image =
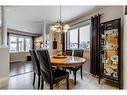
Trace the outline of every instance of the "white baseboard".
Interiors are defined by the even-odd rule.
[[[24,62],[28,60],[16,60],[14,61],[10,61],[10,63],[17,62]]]

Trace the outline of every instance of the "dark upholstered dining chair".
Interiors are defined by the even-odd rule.
[[[36,50],[37,55],[39,59],[41,73],[42,75],[42,82],[41,86],[42,90],[43,88],[44,81],[50,84],[50,89],[53,89],[53,84],[56,84],[64,79],[66,79],[67,89],[69,89],[69,83],[68,79],[69,77],[69,73],[65,71],[57,69],[53,70],[52,71],[52,66],[50,62],[50,57],[48,51],[49,50],[45,50],[39,49],[40,50]]]
[[[73,71],[74,77],[74,83],[76,86],[76,73],[80,68],[81,80],[83,78],[82,75],[82,65],[78,67],[68,67],[65,69],[70,69],[68,70]],[[83,50],[74,50],[74,56],[81,57],[83,57]],[[72,50],[66,50],[66,54],[70,56],[72,56]]]
[[[40,66],[39,61],[36,55],[35,50],[29,50],[31,57],[33,65],[33,70],[34,74],[33,81],[33,86],[35,83],[36,75],[38,75],[38,90],[40,87],[40,75],[41,77]]]
[[[66,55],[71,56],[72,56],[72,50],[66,50]]]

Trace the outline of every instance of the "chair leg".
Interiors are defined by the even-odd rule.
[[[82,65],[80,70],[81,78],[82,79],[83,79],[82,70]]]
[[[74,77],[74,85],[76,85],[76,71],[73,71]]]
[[[50,83],[50,89],[53,90],[53,85],[54,84]]]
[[[99,78],[98,82],[100,85],[101,78],[99,74]]]
[[[40,75],[38,75],[38,90],[40,87]]]
[[[33,83],[33,87],[35,83],[36,74],[34,71]]]
[[[42,77],[41,79],[41,89],[43,89],[44,85],[44,81]]]
[[[66,68],[64,68],[64,71],[66,71]]]
[[[69,89],[69,77],[66,78],[67,89]]]
[[[71,75],[71,71],[70,69],[70,73]]]

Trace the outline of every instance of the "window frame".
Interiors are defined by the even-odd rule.
[[[12,53],[24,52],[28,52],[30,51],[26,51],[26,39],[30,39],[31,41],[30,45],[30,49],[34,48],[33,47],[33,41],[32,36],[26,36],[14,34],[9,34],[9,43],[8,41],[9,45],[9,52]],[[17,37],[16,42],[17,42],[16,45],[17,48],[16,51],[10,51],[10,37]],[[19,43],[19,38],[23,38],[24,40],[24,44],[23,42],[24,46],[23,49],[25,50],[23,51],[19,51],[19,45],[18,41]]]
[[[9,52],[17,52],[18,49],[17,44],[18,43],[17,40],[18,41],[16,36],[9,36]],[[11,45],[10,41],[10,37],[16,37],[16,47],[16,51],[10,51],[10,43]]]
[[[80,45],[79,47],[80,43],[80,28],[90,25],[90,29],[91,28],[91,24],[89,23],[85,24],[74,28],[71,28],[69,32],[68,30],[67,36],[66,40],[67,38],[67,49],[71,49],[70,46],[70,31],[74,30],[75,29],[79,30],[78,31],[78,36],[77,34],[78,40],[78,48],[75,49],[80,49]],[[69,41],[69,42],[68,43],[68,41]],[[69,45],[69,46],[68,47],[68,45]]]

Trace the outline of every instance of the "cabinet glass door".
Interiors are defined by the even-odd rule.
[[[118,43],[119,38],[118,34],[119,35],[118,23],[119,25],[118,20],[116,20],[114,21],[103,24],[101,24],[101,27],[103,27],[103,31],[101,31],[101,39],[100,43],[101,47],[101,60],[103,64],[103,74],[108,77],[114,79],[118,80],[118,71],[119,57],[118,53],[119,45],[119,41]]]

